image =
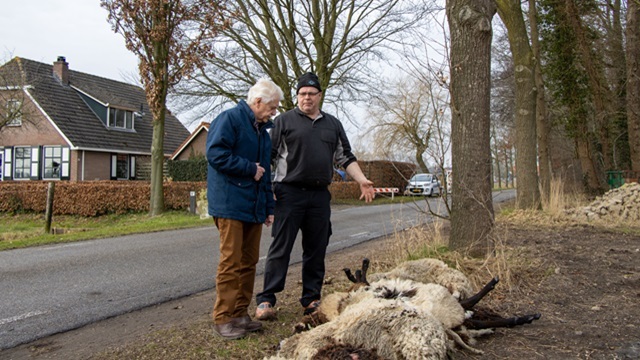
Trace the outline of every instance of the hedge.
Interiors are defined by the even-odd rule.
[[[203,157],[197,157],[187,160],[170,160],[166,162],[168,175],[173,181],[206,181],[208,168],[207,160]]]
[[[53,214],[60,215],[96,216],[109,213],[144,212],[149,211],[150,185],[149,181],[91,181],[79,182],[57,181],[55,185],[55,192]],[[37,212],[45,212],[48,181],[9,181],[0,183],[0,212],[32,211]],[[373,161],[367,162],[359,161],[360,166],[367,177],[374,182],[375,187],[398,187],[402,190],[415,170],[414,164],[383,161]],[[190,209],[190,191],[199,192],[206,188],[206,181],[164,181],[164,195],[165,209]],[[359,185],[353,181],[334,181],[329,188],[333,199],[358,199],[360,195]]]
[[[143,212],[149,211],[150,183],[145,181],[99,181],[71,182],[61,181],[55,183],[55,189],[53,213],[57,215],[67,215],[96,216],[109,213]],[[48,182],[42,181],[31,181],[19,182],[0,182],[0,211],[5,212],[28,211],[45,212]],[[190,191],[198,191],[206,187],[206,182],[165,182],[163,186],[165,209],[189,209],[190,203]]]

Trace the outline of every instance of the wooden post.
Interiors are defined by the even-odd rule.
[[[53,182],[49,182],[48,185],[47,197],[45,215],[45,233],[49,234],[51,231],[52,214],[53,210],[54,195],[55,183]]]

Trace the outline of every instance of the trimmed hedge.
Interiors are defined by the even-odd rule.
[[[354,181],[342,181],[338,182],[334,182],[328,187],[331,193],[332,199],[358,199],[360,196],[360,188],[358,183]]]
[[[381,161],[358,161],[358,163],[366,177],[374,183],[374,187],[396,187],[403,191],[412,175],[414,175],[417,169],[416,165],[412,163],[404,162]]]
[[[203,157],[197,157],[189,160],[170,160],[166,162],[168,175],[173,181],[206,181],[207,177],[208,165],[207,160]]]
[[[101,181],[69,182],[61,181],[55,183],[55,189],[53,213],[57,215],[67,215],[96,216],[109,213],[143,212],[149,211],[150,183],[145,181]],[[5,212],[26,211],[45,212],[48,182],[42,181],[26,181],[24,182],[0,182],[0,211]],[[206,182],[164,182],[164,197],[165,209],[189,209],[190,203],[190,191],[199,191],[206,188]]]
[[[150,183],[146,181],[91,181],[79,182],[57,181],[55,185],[55,193],[53,214],[60,215],[96,216],[109,213],[143,212],[149,211]],[[0,183],[0,212],[32,211],[37,212],[45,212],[48,181],[10,181]],[[361,161],[359,164],[366,176],[373,181],[375,187],[397,187],[403,190],[408,178],[415,172],[415,164],[384,161]],[[164,195],[165,209],[190,209],[190,191],[199,192],[206,188],[206,181],[164,181]],[[333,199],[358,199],[360,195],[359,185],[354,181],[334,181],[329,188]],[[187,160],[173,163],[187,163]],[[204,161],[206,170],[206,161],[199,159],[197,161]],[[190,163],[196,164],[196,160]]]

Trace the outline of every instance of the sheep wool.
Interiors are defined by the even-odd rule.
[[[429,313],[401,300],[392,300],[376,298],[369,298],[358,302],[358,306],[348,306],[343,313],[332,321],[319,326],[309,331],[297,334],[282,341],[280,351],[276,357],[270,359],[294,359],[299,360],[310,359],[323,347],[332,343],[332,339],[338,343],[350,344],[370,350],[375,349],[381,357],[392,360],[433,360],[446,359],[447,353],[447,336],[441,323]]]
[[[403,279],[407,279],[422,283],[433,283],[441,285],[448,289],[451,294],[458,300],[466,299],[474,294],[471,283],[467,277],[461,272],[456,269],[450,268],[441,260],[429,258],[425,258],[402,263],[390,271],[385,273],[378,273],[369,275],[369,281],[372,282],[383,279],[391,279],[396,278]]]
[[[409,302],[416,307],[433,315],[446,329],[452,329],[463,324],[465,317],[465,310],[455,298],[450,294],[448,289],[440,285],[432,283],[421,283],[410,280],[398,279],[384,279],[371,284],[372,290],[376,297],[383,297],[378,293],[383,292],[401,294],[399,298],[404,301]]]

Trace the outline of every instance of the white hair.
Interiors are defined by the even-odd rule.
[[[265,103],[270,103],[277,100],[278,101],[282,100],[284,96],[283,92],[273,81],[266,77],[261,77],[249,90],[247,96],[247,103],[252,106],[258,100],[256,99],[260,99]]]

